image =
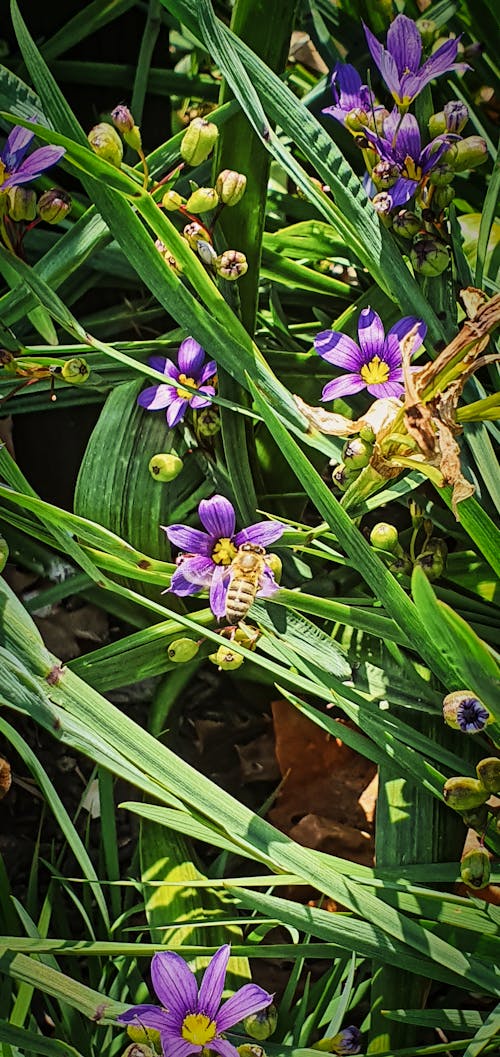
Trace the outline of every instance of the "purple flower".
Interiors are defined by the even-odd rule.
[[[164,374],[169,383],[149,387],[140,393],[137,399],[138,404],[149,411],[155,411],[167,408],[166,418],[169,426],[173,427],[182,421],[188,406],[197,409],[209,406],[212,400],[206,398],[215,394],[214,386],[203,384],[215,374],[217,369],[215,361],[205,362],[205,351],[194,338],[188,337],[181,344],[178,351],[178,366],[169,359],[161,357],[152,357],[149,361],[150,366]],[[198,390],[200,395],[191,392],[185,388],[186,384]]]
[[[342,1030],[330,1040],[331,1052],[342,1057],[346,1055],[351,1055],[358,1054],[361,1048],[361,1032],[356,1026],[351,1025]]]
[[[427,84],[435,78],[452,71],[462,72],[470,68],[468,64],[455,62],[458,50],[459,39],[450,39],[442,45],[420,66],[422,42],[416,23],[401,13],[394,20],[389,28],[387,35],[386,48],[381,44],[367,26],[363,24],[370,53],[398,106],[407,109],[411,102]]]
[[[410,114],[401,115],[395,107],[383,124],[383,134],[374,133],[367,128],[365,135],[382,160],[397,167],[401,175],[389,189],[393,208],[403,205],[410,199],[420,182],[435,168],[453,140],[460,138],[450,134],[437,136],[422,150],[420,130],[416,118]]]
[[[25,156],[29,146],[34,137],[34,133],[20,126],[15,126],[10,133],[0,154],[0,194],[11,188],[34,180],[43,172],[58,162],[65,152],[64,148],[49,145],[36,150],[25,160]]]
[[[154,955],[151,965],[151,974],[154,990],[162,1006],[138,1005],[117,1017],[120,1023],[159,1030],[163,1053],[168,1057],[187,1057],[208,1048],[224,1057],[238,1057],[238,1050],[221,1035],[246,1017],[269,1005],[274,997],[256,984],[246,984],[221,1006],[221,1002],[230,950],[229,945],[224,945],[216,952],[205,972],[199,990],[193,973],[182,958],[174,952],[160,952]]]
[[[211,500],[201,500],[198,510],[199,517],[206,532],[180,524],[164,527],[169,540],[183,552],[178,559],[179,566],[172,576],[170,590],[180,596],[195,594],[204,588],[209,590],[210,607],[217,618],[225,616],[227,590],[231,579],[230,566],[240,546],[247,542],[266,547],[280,538],[284,530],[284,525],[278,522],[260,522],[235,533],[235,512],[231,503],[221,495],[215,495]],[[272,571],[265,565],[258,597],[269,597],[277,588]]]
[[[362,116],[371,117],[373,112],[383,108],[375,106],[373,94],[367,85],[362,84],[360,75],[354,67],[350,64],[337,63],[332,71],[331,86],[334,99],[334,105],[326,108],[321,111],[345,125],[347,116],[353,111],[359,118],[360,126],[366,123]]]
[[[418,330],[414,339],[412,355],[420,348],[427,331],[426,324],[413,317],[403,317],[385,334],[381,319],[373,309],[368,307],[361,311],[358,324],[358,344],[350,337],[340,332],[328,330],[319,333],[314,340],[315,351],[324,359],[348,372],[345,376],[327,383],[322,392],[322,402],[354,394],[366,388],[370,394],[378,398],[399,397],[404,391],[400,342],[418,322]]]

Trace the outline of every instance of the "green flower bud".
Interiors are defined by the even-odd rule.
[[[447,130],[446,123],[446,117],[443,111],[432,114],[428,122],[430,138],[433,139],[439,135],[445,134]]]
[[[467,777],[452,777],[446,781],[443,790],[443,797],[448,806],[459,812],[468,811],[478,807],[489,799],[490,793],[487,791],[479,780]]]
[[[412,239],[421,229],[421,222],[418,216],[409,210],[401,209],[393,217],[393,231],[404,238]]]
[[[156,481],[162,482],[169,482],[175,480],[183,469],[183,462],[175,452],[169,453],[160,453],[153,456],[149,462],[148,468],[151,475]]]
[[[279,556],[274,553],[268,553],[265,560],[266,564],[273,574],[275,580],[278,585],[281,581],[282,571],[282,562]]]
[[[243,1019],[243,1028],[246,1033],[259,1041],[263,1041],[270,1037],[274,1032],[277,1026],[278,1014],[276,1007],[273,1003],[265,1008],[250,1015]]]
[[[221,670],[233,670],[237,669],[243,664],[244,660],[243,656],[234,652],[227,644],[219,647],[216,653],[209,655],[209,660]]]
[[[197,214],[202,214],[216,208],[219,202],[218,194],[214,188],[206,187],[195,189],[187,200],[186,204],[186,208],[189,212]]]
[[[92,128],[87,137],[89,143],[93,151],[99,156],[115,167],[120,168],[123,156],[123,146],[120,137],[112,125],[102,121]]]
[[[369,464],[373,451],[373,446],[359,437],[348,440],[344,448],[342,454],[344,464],[348,473],[362,469]]]
[[[415,271],[425,276],[430,277],[440,275],[447,268],[449,261],[449,251],[447,246],[441,241],[424,236],[414,242],[410,252],[410,260]]]
[[[481,889],[487,886],[489,882],[491,870],[490,865],[490,858],[486,849],[479,847],[469,850],[463,857],[460,864],[460,872],[463,883],[472,888],[477,889]]]
[[[361,1046],[361,1034],[359,1030],[356,1026],[352,1025],[337,1033],[335,1036],[323,1039],[318,1042],[313,1044],[312,1048],[343,1057],[359,1053]]]
[[[9,554],[9,550],[8,545],[4,538],[0,534],[0,574],[3,570],[8,560]]]
[[[392,198],[389,193],[385,191],[378,192],[372,200],[372,205],[386,228],[392,226],[392,218],[391,214],[393,207]]]
[[[379,161],[374,167],[371,173],[371,177],[376,187],[380,190],[386,190],[393,186],[396,182],[400,174],[398,166],[387,161]]]
[[[453,166],[447,159],[443,160],[444,156],[443,156],[439,164],[435,166],[429,175],[429,181],[433,186],[440,187],[444,187],[452,183],[455,176],[455,169]]]
[[[185,205],[185,199],[174,190],[167,190],[162,199],[162,205],[167,211],[171,211],[173,212],[178,211],[181,206]]]
[[[352,132],[362,132],[364,128],[368,125],[368,116],[362,108],[355,107],[345,115],[345,126]]]
[[[487,160],[488,154],[487,145],[485,140],[478,136],[471,136],[459,141],[455,146],[455,151],[454,168],[455,172],[462,172],[474,168],[478,166]]]
[[[263,1048],[255,1044],[244,1044],[237,1047],[238,1052],[241,1057],[266,1057],[266,1054]]]
[[[476,808],[462,813],[462,820],[466,826],[475,830],[480,833],[484,833],[486,829],[488,820],[489,810],[487,804],[483,804]]]
[[[395,526],[387,523],[378,523],[372,529],[370,535],[370,543],[375,549],[394,553],[400,548],[399,541],[398,532]]]
[[[482,731],[487,724],[492,721],[489,711],[475,695],[472,691],[454,691],[446,696],[443,701],[443,716],[446,723],[451,727],[467,734],[474,734]]]
[[[55,224],[61,221],[70,213],[72,206],[72,201],[70,196],[65,191],[56,188],[52,188],[41,195],[38,201],[38,214],[43,221],[51,224]]]
[[[199,651],[199,644],[194,640],[186,637],[173,640],[168,647],[167,653],[170,661],[177,663],[185,663],[193,659]]]
[[[111,117],[114,125],[121,133],[126,143],[133,149],[137,151],[142,151],[142,141],[139,127],[135,123],[132,114],[126,106],[122,105],[118,105],[111,113]]]
[[[164,261],[177,275],[181,274],[183,270],[171,253],[161,240],[158,238],[155,242],[155,247],[162,257]]]
[[[130,1057],[142,1057],[144,1052],[144,1057],[149,1057],[149,1055],[143,1051],[149,1049],[149,1042],[159,1054],[161,1051],[161,1045],[160,1032],[154,1029],[142,1027],[138,1025],[127,1025],[126,1031],[128,1036],[134,1043],[139,1044],[139,1051],[137,1054],[129,1053],[128,1049],[122,1057],[126,1054]]]
[[[10,187],[7,193],[7,211],[10,218],[16,222],[23,221],[30,222],[34,220],[36,216],[36,192],[24,185]]]
[[[242,198],[246,189],[247,179],[245,175],[229,169],[224,169],[218,176],[216,181],[215,188],[220,199],[224,204],[231,207],[236,205]]]
[[[434,193],[432,201],[434,206],[440,211],[442,211],[450,205],[455,196],[455,189],[453,185],[449,184],[450,185],[436,187]]]
[[[248,266],[246,258],[244,254],[235,250],[227,250],[214,260],[214,266],[217,274],[229,281],[233,281],[242,277],[248,271]]]
[[[371,112],[365,115],[366,120],[365,124],[371,131],[376,132],[380,135],[383,135],[385,121],[389,116],[389,111],[383,107],[377,107],[374,112]],[[376,165],[377,156],[376,152],[370,151],[370,156],[373,156],[373,161]]]
[[[348,470],[346,466],[341,462],[334,467],[332,471],[332,482],[342,491],[346,491],[353,479],[352,475]]]
[[[416,563],[421,567],[429,581],[433,582],[441,577],[445,570],[448,550],[445,541],[440,538],[433,538],[428,541],[424,549],[417,558]]]
[[[221,427],[220,414],[217,408],[213,406],[201,409],[196,412],[196,433],[201,438],[210,438],[214,436],[220,431]]]
[[[207,241],[207,233],[206,229],[196,222],[192,222],[184,227],[183,234],[191,249],[197,252],[198,248],[198,243],[201,241]]]
[[[213,148],[218,138],[218,129],[215,124],[198,117],[191,122],[183,137],[180,148],[180,153],[184,161],[189,165],[194,167],[207,159]]]
[[[86,382],[90,375],[90,370],[87,363],[84,359],[78,357],[74,357],[62,363],[61,376],[67,384],[80,385]]]
[[[416,25],[421,37],[423,46],[427,48],[431,46],[439,31],[437,24],[433,19],[423,18],[419,18],[416,23]]]
[[[500,759],[495,757],[491,757],[480,760],[476,767],[476,772],[479,780],[489,793],[500,793]]]
[[[452,100],[445,104],[443,111],[445,119],[446,131],[455,134],[460,133],[466,125],[469,118],[469,110],[465,103],[459,100]]]

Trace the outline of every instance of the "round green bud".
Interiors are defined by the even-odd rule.
[[[270,1037],[274,1032],[277,1026],[278,1014],[275,1004],[271,1004],[265,1008],[243,1019],[243,1028],[246,1033],[259,1041],[264,1041]]]
[[[445,571],[448,549],[444,539],[438,538],[433,538],[428,541],[424,549],[417,558],[416,563],[421,567],[429,581],[433,582],[441,577]]]
[[[175,452],[169,453],[160,453],[153,456],[148,465],[149,471],[154,480],[163,483],[175,480],[183,469],[183,462]]]
[[[363,132],[364,128],[368,125],[368,116],[362,108],[358,107],[353,107],[345,116],[345,126],[352,132]]]
[[[129,109],[124,104],[120,104],[111,111],[111,117],[114,125],[122,135],[132,130],[135,124],[134,119]]]
[[[220,256],[215,259],[214,264],[215,269],[218,275],[229,281],[233,281],[242,277],[248,271],[248,266],[246,258],[244,254],[235,250],[226,250]]]
[[[120,168],[123,157],[123,146],[120,137],[112,125],[102,121],[92,128],[88,135],[87,139],[93,151],[100,157],[115,167]]]
[[[243,196],[246,189],[247,179],[245,175],[229,169],[225,169],[218,175],[215,186],[218,195],[221,201],[225,205],[232,207],[239,203]]]
[[[266,1054],[263,1048],[255,1044],[247,1044],[249,1043],[238,1046],[237,1049],[240,1057],[266,1057]]]
[[[447,130],[445,113],[443,111],[432,114],[430,118],[429,117],[428,125],[430,137],[432,139],[439,135],[445,134]]]
[[[495,757],[491,757],[480,760],[476,767],[476,772],[479,780],[489,793],[500,793],[500,759]]]
[[[455,177],[455,168],[446,160],[442,161],[433,169],[429,175],[429,182],[436,187],[444,187],[452,183],[452,182]]]
[[[490,860],[488,853],[484,848],[477,847],[470,850],[463,857],[460,864],[460,873],[463,883],[469,887],[476,889],[481,889],[487,886],[489,882],[491,873]]]
[[[219,200],[218,194],[214,188],[204,187],[195,190],[188,198],[186,204],[186,208],[190,213],[201,214],[210,211],[217,207]]]
[[[67,384],[80,385],[85,383],[88,379],[90,375],[90,370],[87,363],[84,359],[78,357],[74,357],[62,363],[61,376]]]
[[[399,541],[398,532],[394,525],[386,523],[377,523],[372,529],[370,535],[370,543],[376,549],[395,553],[399,547]]]
[[[56,188],[52,188],[41,195],[38,201],[38,214],[43,221],[51,224],[55,224],[61,221],[70,213],[72,206],[72,201],[70,196],[65,191]]]
[[[274,553],[267,553],[265,560],[266,564],[272,573],[274,577],[275,582],[279,584],[281,582],[282,570],[282,562],[279,556]]]
[[[479,780],[467,777],[452,777],[446,781],[443,790],[443,797],[448,806],[459,812],[468,811],[478,807],[489,799],[490,793],[487,791]]]
[[[348,473],[359,470],[365,467],[369,464],[373,451],[373,446],[359,437],[348,440],[343,450],[342,455],[344,464]]]
[[[213,148],[218,138],[218,128],[214,123],[206,121],[205,119],[198,117],[191,122],[185,133],[181,142],[180,151],[181,156],[186,163],[191,166],[196,166],[207,159]]]
[[[176,663],[185,663],[193,659],[197,654],[199,650],[199,645],[195,640],[186,637],[173,640],[168,647],[167,652],[169,660]]]
[[[424,47],[428,47],[431,46],[439,31],[437,24],[433,19],[423,18],[419,18],[416,23],[416,26],[420,34]]]
[[[8,560],[9,554],[9,550],[8,545],[4,538],[0,534],[0,574],[3,570]]]
[[[346,466],[341,462],[334,467],[332,471],[332,481],[337,488],[342,491],[346,491],[353,479],[352,475],[348,470]]]
[[[394,232],[404,238],[411,239],[421,230],[421,222],[418,216],[409,210],[401,209],[393,217],[393,228]]]
[[[371,177],[378,190],[386,190],[393,186],[396,182],[400,173],[399,167],[394,164],[387,161],[379,161],[374,167],[371,172]]]
[[[455,189],[453,185],[449,184],[448,185],[436,187],[434,193],[432,201],[434,206],[440,211],[442,211],[450,205],[455,196]]]
[[[440,275],[447,268],[449,261],[449,251],[447,246],[439,240],[424,236],[414,242],[410,252],[410,260],[415,271],[425,276],[431,277]]]
[[[7,211],[10,218],[17,222],[21,221],[30,222],[35,219],[37,210],[37,203],[35,191],[23,185],[10,187],[7,193]]]
[[[243,664],[244,660],[243,656],[234,652],[227,644],[219,647],[216,653],[209,655],[209,660],[221,670],[236,670]]]
[[[174,190],[167,190],[162,199],[162,205],[167,211],[171,211],[173,212],[178,211],[181,206],[185,205],[185,200],[179,193]]]
[[[397,578],[402,577],[408,577],[411,575],[413,566],[410,557],[401,549],[401,554],[396,550],[394,558],[390,563],[388,567],[389,569]]]
[[[482,137],[476,136],[470,136],[459,141],[455,146],[455,156],[453,164],[455,172],[462,172],[477,167],[487,160],[488,152],[486,141]]]
[[[488,820],[489,810],[486,804],[482,804],[477,808],[462,813],[462,820],[466,826],[475,830],[480,833],[483,833],[486,829]]]
[[[221,427],[220,414],[217,408],[213,406],[198,410],[196,413],[196,433],[201,438],[210,438],[214,436],[220,431]]]
[[[198,243],[201,241],[207,241],[207,232],[205,228],[196,222],[192,222],[184,227],[183,234],[191,249],[197,252],[198,248]]]

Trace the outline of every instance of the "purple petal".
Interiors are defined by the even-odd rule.
[[[373,60],[378,68],[380,69],[380,64],[384,50],[382,45],[375,36],[366,24],[363,22],[363,27],[369,50]]]
[[[416,317],[411,316],[407,316],[401,318],[388,332],[387,339],[394,334],[400,342],[411,330],[418,322],[418,330],[415,336],[412,353],[412,357],[423,343],[427,333],[427,325]]]
[[[398,160],[403,163],[407,156],[418,162],[421,150],[421,137],[419,127],[415,117],[411,114],[405,114],[403,118],[398,121],[396,136],[396,152]]]
[[[20,126],[14,126],[9,135],[2,151],[0,157],[4,164],[7,171],[11,172],[16,169],[24,157],[30,144],[34,137],[34,133]]]
[[[227,1040],[223,1038],[214,1038],[210,1043],[210,1050],[214,1051],[220,1055],[220,1057],[239,1057],[237,1049]]]
[[[187,408],[189,401],[183,397],[176,397],[171,403],[167,410],[166,416],[167,422],[170,428],[174,428],[178,423],[182,421]]]
[[[154,955],[151,964],[151,976],[154,990],[163,1006],[175,1017],[182,1021],[187,1013],[197,1010],[197,986],[195,977],[182,957],[171,951],[163,951]]]
[[[360,312],[358,324],[358,332],[359,344],[362,352],[364,364],[368,363],[376,356],[382,357],[385,339],[385,331],[381,320],[379,316],[370,306]]]
[[[171,583],[171,590],[178,594],[177,583],[181,584],[181,579],[187,584],[194,585],[198,591],[200,588],[209,586],[216,567],[212,560],[201,555],[196,555],[195,557],[187,558],[180,564],[172,576]]]
[[[314,339],[314,347],[316,352],[329,363],[351,371],[358,371],[363,363],[362,355],[358,345],[351,337],[331,330],[326,330],[316,335]]]
[[[379,383],[371,385],[367,385],[367,391],[372,395],[378,398],[389,397],[398,397],[402,395],[404,391],[403,385],[395,381],[390,380],[383,383]]]
[[[401,368],[402,356],[402,351],[398,337],[394,334],[388,334],[386,339],[382,358],[389,368],[391,379],[395,369]]]
[[[357,70],[351,64],[337,63],[333,71],[331,81],[331,86],[335,101],[340,102],[342,110],[348,112],[360,105],[360,99],[362,83],[361,78]]]
[[[124,1024],[132,1024],[149,1028],[160,1031],[165,1027],[165,1023],[167,1016],[166,1012],[158,1006],[145,1004],[135,1006],[121,1014],[117,1018],[118,1022]]]
[[[217,366],[216,362],[212,360],[207,363],[203,368],[200,375],[199,380],[200,385],[201,385],[214,375],[216,374],[217,370]]]
[[[27,158],[22,162],[15,173],[18,183],[27,181],[35,178],[48,168],[56,164],[65,153],[65,149],[60,147],[50,146],[46,146],[36,150]]]
[[[189,401],[191,408],[197,409],[209,406],[212,403],[211,396],[215,395],[215,389],[211,386],[201,386],[197,395],[192,396]],[[201,395],[206,393],[206,396]]]
[[[192,377],[197,380],[205,359],[205,351],[197,341],[191,337],[187,337],[181,344],[178,351],[177,359],[180,372],[185,374],[188,377]]]
[[[266,1007],[271,1004],[273,996],[254,983],[245,985],[226,1002],[222,1006],[216,1018],[217,1032],[221,1033],[229,1029],[246,1017]]]
[[[452,137],[438,137],[433,140],[425,147],[420,156],[419,161],[422,171],[424,175],[431,171],[438,163],[442,155],[451,145]]]
[[[418,73],[418,77],[420,85],[419,91],[433,79],[451,71],[464,72],[471,67],[466,63],[455,63],[460,37],[455,39],[450,39],[440,46],[424,63]]]
[[[260,580],[259,589],[257,593],[257,597],[267,598],[273,595],[279,587],[274,578],[272,571],[266,566],[265,567]]]
[[[326,384],[323,389],[321,399],[323,403],[357,393],[366,387],[366,383],[359,374],[348,374],[346,376],[333,380]]]
[[[186,1040],[172,1031],[165,1031],[161,1033],[161,1042],[163,1054],[168,1054],[168,1057],[188,1057],[189,1054],[202,1052],[203,1046],[197,1045]]]
[[[198,511],[200,519],[204,527],[214,539],[227,538],[231,539],[235,531],[235,514],[233,506],[225,497],[216,494],[209,500],[202,500],[199,505]]]
[[[172,382],[176,383],[178,382],[179,372],[178,368],[171,360],[164,357],[154,356],[149,358],[148,362],[151,367],[172,380]]]
[[[210,557],[214,544],[213,538],[200,530],[181,524],[175,524],[171,526],[162,526],[170,542],[180,550],[192,554]]]
[[[345,123],[346,113],[348,112],[341,107],[336,105],[332,105],[332,106],[322,109],[322,113],[332,117],[338,121],[343,124]]]
[[[401,91],[400,86],[400,77],[397,68],[396,62],[392,55],[383,49],[379,68],[382,77],[394,98],[399,101]]]
[[[386,44],[388,50],[395,60],[399,75],[403,75],[405,71],[416,72],[419,67],[422,50],[422,40],[415,22],[401,13],[394,20],[389,27]]]
[[[169,406],[176,398],[176,391],[172,386],[159,384],[161,385],[146,388],[137,396],[137,403],[142,407],[150,411],[157,411]]]
[[[226,600],[227,592],[230,581],[230,575],[228,571],[228,567],[222,566],[218,566],[215,570],[210,587],[209,602],[211,610],[218,619],[222,619],[225,615],[226,609]]]
[[[164,593],[170,592],[182,597],[193,595],[199,593],[200,589],[199,585],[187,580],[184,576],[181,569],[177,569],[172,576],[170,586]]]
[[[393,208],[406,204],[412,196],[418,185],[418,181],[407,178],[399,178],[396,182],[390,189],[389,193],[391,198]]]
[[[230,955],[230,946],[226,944],[221,947],[214,955],[205,971],[199,991],[198,1002],[198,1008],[212,1020],[215,1020],[220,1004],[224,987],[227,966]]]
[[[247,542],[259,545],[265,548],[279,539],[285,530],[285,526],[281,523],[276,521],[264,521],[247,527],[239,532],[234,536],[234,545],[238,547]]]

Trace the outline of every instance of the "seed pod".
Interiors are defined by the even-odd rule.
[[[340,491],[346,491],[353,479],[346,466],[342,463],[338,463],[332,470],[332,481]]]
[[[432,171],[429,174],[429,181],[433,186],[440,187],[444,187],[452,183],[452,182],[455,177],[456,170],[453,165],[446,160],[443,155],[440,163],[434,167]]]
[[[214,260],[214,266],[217,274],[229,281],[233,281],[242,277],[248,271],[248,266],[246,258],[244,254],[235,250],[227,250]]]
[[[85,383],[88,379],[90,375],[90,370],[86,361],[79,357],[73,357],[64,362],[61,371],[61,376],[67,384],[80,385]]]
[[[52,188],[41,195],[38,201],[38,213],[41,219],[50,224],[55,224],[61,221],[70,213],[72,206],[72,201],[70,196],[65,191],[56,188]]]
[[[416,272],[425,276],[431,277],[440,275],[447,268],[449,261],[449,251],[447,246],[441,241],[424,236],[414,242],[410,252],[410,257],[412,265]]]
[[[429,581],[433,582],[442,576],[446,567],[447,549],[446,542],[440,538],[434,538],[427,541],[424,549],[418,557],[415,564],[419,565],[422,569]]]
[[[162,199],[162,206],[168,211],[176,211],[185,204],[185,200],[179,193],[172,189],[167,191],[166,191]]]
[[[463,857],[460,864],[460,872],[463,883],[472,888],[477,889],[481,889],[487,886],[489,882],[491,873],[490,860],[488,853],[484,848],[479,847],[469,850]]]
[[[480,760],[476,767],[476,772],[479,780],[489,793],[500,793],[500,759],[495,757],[491,757]]]
[[[160,1033],[157,1029],[143,1027],[139,1025],[128,1024],[126,1028],[127,1034],[132,1041],[140,1045],[145,1045],[146,1050],[149,1043],[157,1053],[161,1053],[161,1044]],[[132,1054],[128,1057],[139,1057],[139,1054],[136,1055]],[[143,1057],[149,1057],[149,1054],[145,1053]],[[144,1052],[140,1048],[140,1056]]]
[[[485,803],[476,808],[462,813],[462,819],[465,825],[475,830],[479,833],[484,833],[486,829],[488,820],[489,812],[488,806]]]
[[[154,1057],[160,1051],[151,1049],[151,1047],[145,1044],[132,1043],[122,1053],[121,1057]],[[156,1031],[155,1034],[160,1035]]]
[[[221,424],[219,411],[214,407],[208,407],[198,410],[196,413],[195,427],[197,435],[201,438],[210,438],[216,435],[221,430]]]
[[[175,480],[183,469],[183,462],[175,452],[169,453],[162,453],[154,455],[149,462],[148,467],[152,477],[159,482],[169,482]]]
[[[0,574],[3,570],[8,560],[9,554],[9,550],[8,545],[4,538],[0,534]]]
[[[343,450],[342,455],[344,464],[348,473],[362,469],[368,465],[373,452],[373,446],[362,439],[358,437],[348,440]]]
[[[246,1043],[248,1044],[243,1044],[237,1047],[237,1050],[240,1056],[241,1057],[267,1057],[264,1049],[256,1044],[250,1044]]]
[[[400,174],[400,170],[398,166],[387,161],[380,161],[374,167],[371,173],[371,177],[376,187],[382,191],[390,188],[395,184]]]
[[[392,219],[391,212],[393,208],[393,203],[391,195],[386,191],[382,191],[377,193],[372,200],[372,204],[376,212],[387,227],[392,226]]]
[[[123,146],[120,137],[112,125],[102,121],[92,128],[88,135],[88,141],[92,149],[97,155],[105,160],[115,167],[120,168],[123,156]]]
[[[400,546],[398,532],[395,526],[387,523],[378,523],[372,529],[370,535],[370,543],[376,549],[396,553]]]
[[[453,185],[449,184],[448,186],[436,187],[434,193],[432,201],[433,205],[439,210],[441,211],[449,206],[455,197],[455,189]]]
[[[218,194],[214,188],[206,187],[195,189],[188,198],[186,204],[186,208],[189,212],[197,214],[202,214],[216,208],[219,202]]]
[[[271,571],[277,584],[280,584],[282,573],[282,562],[279,556],[274,553],[266,553],[265,563]]]
[[[192,639],[186,637],[173,640],[168,647],[167,652],[170,661],[177,663],[185,663],[193,659],[199,651],[199,644]]]
[[[393,216],[393,228],[394,232],[404,238],[409,239],[414,237],[421,229],[421,222],[418,216],[409,210],[401,209]]]
[[[243,656],[234,652],[229,646],[225,645],[219,647],[216,653],[209,655],[209,660],[221,670],[233,670],[237,669],[243,664],[244,660]]]
[[[456,154],[455,153],[454,168],[455,172],[462,172],[470,169],[475,168],[487,160],[488,152],[486,141],[482,138],[478,136],[470,136],[459,141],[455,146]]]
[[[446,696],[443,701],[443,716],[446,723],[451,727],[467,734],[475,734],[481,731],[491,719],[489,711],[475,695],[472,691],[454,691]]]
[[[206,229],[196,222],[192,222],[184,227],[183,232],[183,236],[187,241],[191,249],[197,252],[199,241],[207,241],[208,235]]]
[[[217,258],[217,254],[213,247],[208,241],[199,239],[197,243],[197,251],[198,255],[204,264],[208,266],[213,266]]]
[[[479,780],[467,777],[462,776],[450,778],[446,781],[443,790],[443,797],[448,806],[458,811],[468,811],[478,807],[489,799],[490,794]]]
[[[218,129],[215,124],[198,117],[191,122],[182,139],[180,149],[180,153],[184,161],[191,166],[196,166],[207,159],[213,148],[218,138]]]
[[[364,128],[368,125],[368,114],[360,107],[354,107],[345,115],[345,126],[352,132],[363,132]]]
[[[243,1028],[246,1033],[259,1041],[264,1041],[272,1035],[276,1028],[278,1016],[276,1006],[272,1003],[265,1008],[256,1012],[243,1019]]]
[[[34,220],[36,216],[37,206],[36,193],[30,188],[21,185],[9,188],[7,192],[7,208],[8,216],[13,220],[17,222],[23,221],[30,222]]]
[[[224,204],[231,207],[237,204],[242,198],[246,189],[247,179],[245,175],[229,169],[224,169],[218,176],[216,181],[215,188],[220,199]]]

